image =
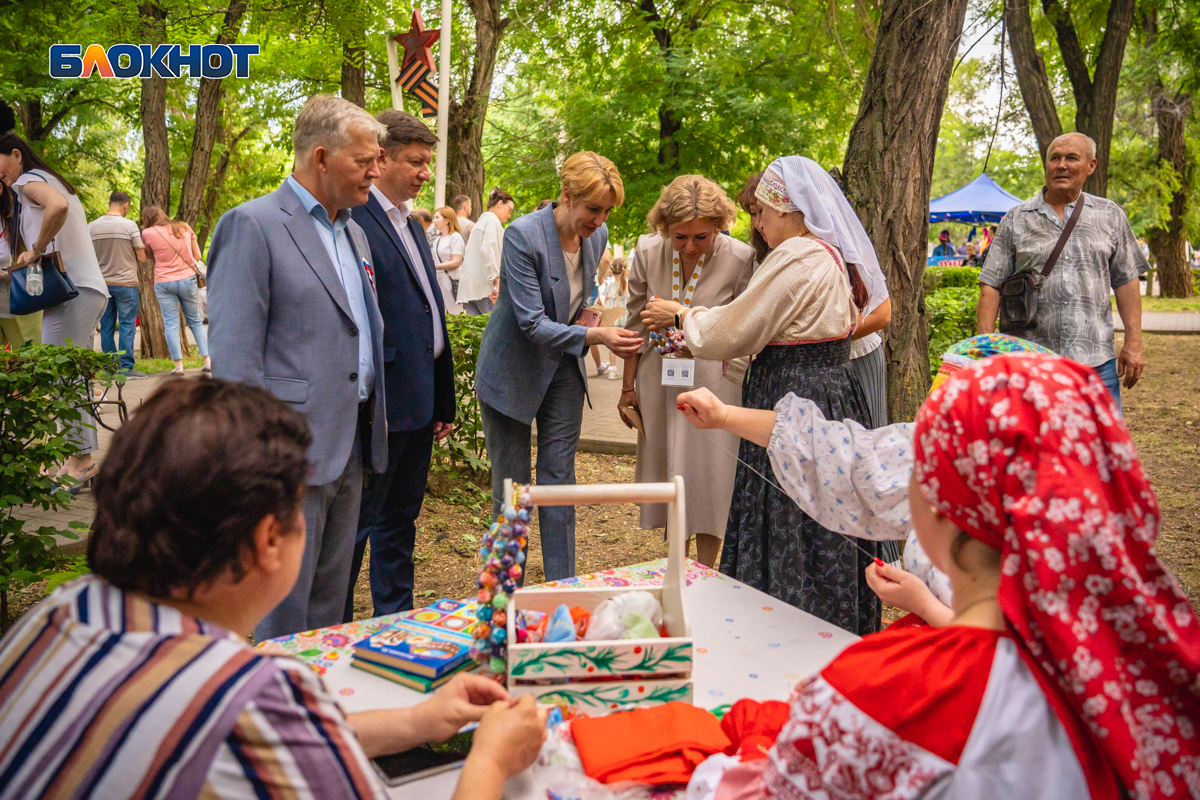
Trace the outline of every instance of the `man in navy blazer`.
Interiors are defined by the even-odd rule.
[[[375,118],[388,129],[379,159],[379,175],[366,203],[352,209],[352,219],[362,227],[371,248],[379,307],[384,322],[383,351],[389,458],[385,472],[369,476],[362,498],[345,621],[353,617],[353,592],[368,540],[371,546],[369,572],[375,616],[413,608],[415,525],[425,493],[433,442],[451,434],[456,411],[452,357],[445,320],[445,312],[430,250],[420,224],[411,217],[405,202],[416,197],[430,177],[429,165],[437,138],[416,116],[389,109]]]

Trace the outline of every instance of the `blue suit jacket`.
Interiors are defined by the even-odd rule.
[[[478,398],[497,411],[525,423],[532,422],[565,352],[576,357],[586,392],[586,329],[569,319],[571,294],[561,243],[552,213],[556,203],[517,219],[505,230],[498,300],[485,330],[476,367],[475,386]],[[602,226],[589,238],[581,240],[580,265],[583,272],[583,294],[585,302],[595,284],[597,267],[608,241],[607,226]]]
[[[358,374],[360,334],[339,275],[297,194],[285,183],[277,190],[227,211],[218,221],[208,253],[209,341],[214,376],[261,386],[306,415],[314,438],[308,455],[314,469],[308,484],[319,485],[335,481],[346,469],[359,419]],[[369,467],[382,473],[388,464],[382,357],[383,324],[374,293],[366,291],[364,297],[369,319],[376,372]],[[361,228],[351,219],[347,229],[365,287],[370,284],[364,267],[371,259],[370,248]]]
[[[372,194],[366,204],[352,209],[353,220],[361,226],[370,245],[380,312],[384,322],[383,346],[384,382],[389,433],[421,429],[431,422],[454,422],[456,412],[452,352],[445,321],[445,312],[432,257],[424,233],[413,218],[408,219],[409,228],[423,261],[418,266],[412,263],[384,209]],[[431,317],[440,325],[446,345],[438,359],[433,357],[433,333]],[[435,308],[429,305],[417,277],[416,269],[424,269],[436,302]]]

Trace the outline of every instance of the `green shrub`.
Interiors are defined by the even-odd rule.
[[[927,296],[925,303],[930,326],[929,335],[930,376],[935,375],[940,367],[943,353],[957,342],[974,335],[976,326],[976,309],[980,294],[978,285],[944,288]]]
[[[474,390],[474,376],[481,338],[490,315],[459,314],[446,316],[450,347],[454,358],[454,375],[457,406],[454,432],[447,438],[434,444],[431,466],[431,485],[435,492],[446,495],[449,499],[473,506],[478,503],[477,492],[464,490],[486,488],[490,497],[490,463],[486,454],[480,406]]]
[[[82,557],[64,555],[56,542],[55,535],[77,540],[79,534],[44,525],[33,532],[23,530],[25,521],[13,516],[19,506],[35,506],[47,511],[67,507],[72,499],[59,480],[43,474],[79,451],[79,444],[60,429],[60,423],[80,420],[79,407],[89,400],[90,384],[109,382],[99,379],[111,365],[111,356],[80,348],[43,345],[27,345],[17,353],[0,352],[0,478],[0,625],[8,625],[8,593],[39,581],[47,580],[47,591],[87,570]],[[70,528],[87,530],[84,523],[72,522]]]
[[[958,267],[927,267],[924,276],[924,286],[927,297],[931,295],[944,288],[961,287],[965,288],[977,286],[980,270],[974,267],[960,266]]]

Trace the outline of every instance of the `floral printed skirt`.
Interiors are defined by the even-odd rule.
[[[860,635],[880,630],[881,603],[866,583],[864,570],[880,552],[880,543],[848,538],[822,527],[809,517],[782,491],[771,484],[776,482],[766,449],[742,439],[720,571],[840,627]],[[789,392],[813,401],[828,419],[851,419],[866,424],[870,419],[867,402],[858,383],[851,378],[849,367],[850,338],[840,341],[768,346],[755,358],[743,386],[743,404],[745,408],[770,409]]]

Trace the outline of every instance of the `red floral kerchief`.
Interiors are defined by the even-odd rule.
[[[916,418],[914,470],[927,501],[966,533],[1002,551],[1001,606],[1031,668],[1050,678],[1042,683],[1061,718],[1064,704],[1082,721],[1094,747],[1108,759],[1130,794],[1137,798],[1200,797],[1200,623],[1176,581],[1154,553],[1160,515],[1154,491],[1110,396],[1094,370],[1063,358],[1037,354],[996,355],[962,369],[928,397]],[[1087,770],[1082,743],[1075,743]]]

